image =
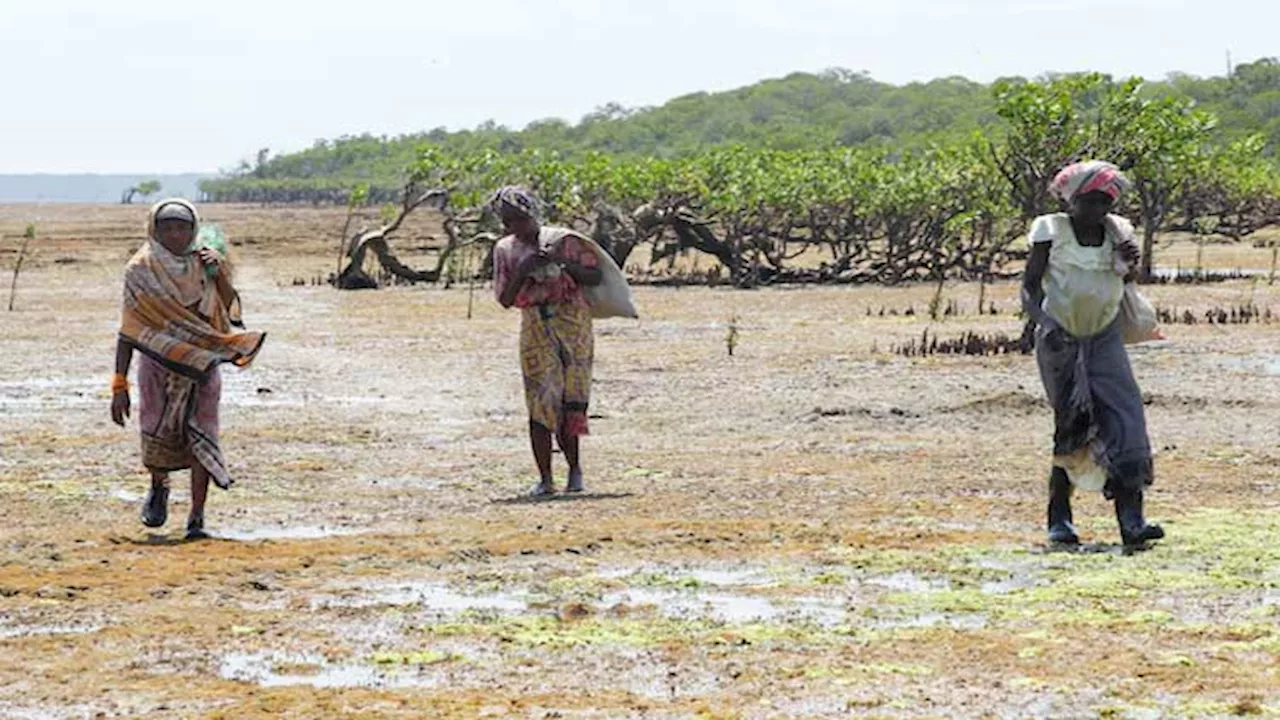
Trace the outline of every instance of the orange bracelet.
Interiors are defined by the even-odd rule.
[[[123,392],[127,393],[130,387],[128,379],[125,375],[119,374],[113,374],[111,381],[111,391],[113,396],[116,394]]]

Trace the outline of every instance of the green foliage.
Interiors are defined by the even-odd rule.
[[[983,161],[979,146],[970,141],[955,146],[902,153],[871,149],[763,150],[736,146],[712,149],[701,155],[668,159],[591,154],[576,162],[540,150],[504,154],[488,151],[458,156],[436,146],[424,146],[410,172],[411,181],[451,188],[451,209],[482,217],[484,200],[494,187],[512,183],[528,184],[542,199],[549,221],[589,228],[606,212],[636,226],[636,232],[654,243],[656,261],[693,249],[716,256],[736,280],[751,275],[763,279],[787,272],[792,261],[806,255],[821,262],[818,271],[827,279],[875,279],[889,282],[987,271],[1004,258],[1012,226],[1011,208],[1001,199],[999,174]]]
[[[557,119],[537,121],[518,131],[490,123],[455,133],[441,129],[395,137],[364,135],[319,141],[304,151],[271,157],[265,150],[258,153],[256,165],[243,164],[241,175],[261,180],[336,178],[348,186],[359,180],[395,188],[420,145],[427,143],[462,156],[486,150],[507,153],[536,149],[576,158],[591,152],[668,158],[699,153],[714,145],[740,145],[788,150],[837,146],[923,147],[999,126],[998,98],[1012,87],[1028,87],[1024,79],[1004,80],[988,86],[955,77],[899,86],[877,82],[865,75],[837,69],[818,74],[798,73],[727,92],[698,93],[674,99],[661,107],[627,108],[614,104],[602,107],[573,124]],[[1222,119],[1215,139],[1230,140],[1261,133],[1271,149],[1280,144],[1280,64],[1270,59],[1238,66],[1230,78],[1199,78],[1179,74],[1141,88],[1144,98],[1180,98]],[[1052,138],[1056,130],[1049,121],[1069,104],[1061,96],[1044,98],[1045,133]],[[1098,75],[1082,75],[1079,81],[1085,83]]]
[[[988,276],[1005,262],[1030,218],[1059,207],[1046,188],[1053,175],[1069,162],[1090,158],[1110,159],[1132,175],[1137,190],[1122,211],[1137,220],[1145,235],[1148,263],[1160,230],[1194,228],[1240,238],[1280,219],[1280,182],[1268,134],[1238,132],[1272,116],[1257,100],[1280,91],[1280,67],[1264,61],[1240,67],[1232,77],[1203,80],[1177,75],[1157,85],[1087,73],[1035,81],[1007,78],[987,87],[955,78],[897,88],[846,72],[792,76],[727,93],[691,95],[652,109],[603,108],[576,125],[546,120],[517,133],[489,123],[473,131],[322,141],[302,153],[272,157],[260,152],[256,168],[201,184],[209,200],[270,203],[399,204],[404,187],[447,189],[446,216],[459,233],[497,229],[484,213],[484,201],[494,187],[515,183],[531,186],[544,202],[547,220],[593,233],[620,263],[640,243],[651,243],[654,264],[694,251],[712,255],[733,282],[749,284],[787,277],[821,281],[890,282]],[[1253,119],[1222,120],[1208,109],[1254,104]]]
[[[357,184],[352,190],[348,199],[348,208],[353,209],[364,205],[368,202],[370,194],[370,184],[366,182]]]
[[[1211,139],[1217,119],[1197,107],[1192,99],[1175,95],[1148,95],[1140,78],[1117,83],[1098,73],[1060,78],[1044,82],[1003,81],[996,84],[997,112],[1006,124],[1003,141],[990,151],[1003,175],[1024,221],[1056,208],[1057,201],[1049,197],[1047,186],[1054,174],[1068,162],[1093,158],[1107,158],[1128,172],[1136,184],[1136,212],[1144,231],[1144,275],[1149,275],[1156,234],[1175,210],[1174,201],[1185,185],[1203,174],[1202,167],[1211,153]]]
[[[1199,158],[1194,168],[1194,175],[1184,186],[1177,202],[1182,209],[1181,216],[1174,225],[1175,229],[1202,234],[1218,234],[1238,241],[1271,224],[1280,216],[1280,177],[1273,162],[1264,155],[1267,140],[1259,134],[1235,140]]]

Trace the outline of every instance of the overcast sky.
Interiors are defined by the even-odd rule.
[[[1174,70],[1201,75],[1223,74],[1228,50],[1239,62],[1280,54],[1280,2],[1236,0],[875,0],[415,0],[311,0],[305,3],[270,0],[42,0],[0,0],[0,173],[209,171],[232,166],[261,147],[288,152],[343,134],[396,134],[438,127],[469,128],[489,118],[516,128],[541,117],[575,119],[609,101],[648,106],[692,91],[728,89],[796,71],[844,67],[896,84],[955,74],[986,82],[998,76],[1092,69],[1159,78]]]

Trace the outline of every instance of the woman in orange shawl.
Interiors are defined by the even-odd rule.
[[[218,443],[218,410],[221,386],[219,367],[224,362],[246,367],[260,350],[265,334],[241,331],[239,300],[225,258],[213,249],[192,247],[199,222],[195,207],[182,199],[158,202],[149,213],[148,239],[128,263],[125,274],[123,306],[112,386],[112,420],[123,427],[132,410],[127,376],[135,349],[139,352],[139,415],[143,461],[151,475],[151,486],[140,517],[147,527],[162,527],[168,519],[169,472],[191,469],[191,508],[187,526],[187,539],[206,538],[203,513],[209,481],[227,490],[232,483]]]

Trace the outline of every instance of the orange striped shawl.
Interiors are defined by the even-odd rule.
[[[241,330],[239,297],[227,299],[220,296],[213,280],[206,277],[201,264],[194,255],[176,256],[154,239],[150,239],[129,261],[126,270],[120,337],[138,350],[147,354],[174,371],[203,382],[213,368],[222,363],[230,363],[242,367],[250,364],[262,346],[266,334]]]

